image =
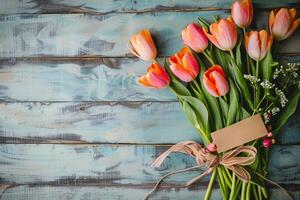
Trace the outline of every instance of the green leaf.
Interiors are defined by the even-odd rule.
[[[231,59],[230,55],[224,52],[217,48],[213,48],[211,52],[212,56],[213,54],[214,59],[218,65],[219,64],[222,67],[228,76],[231,76],[230,63],[230,59]]]
[[[201,26],[206,29],[209,29],[210,24],[203,19],[204,18],[198,17],[198,20]]]
[[[260,67],[262,68],[263,74],[263,79],[268,80],[270,80],[272,73],[272,68],[273,60],[272,56],[271,51],[268,51],[268,52],[265,58],[261,61],[260,62]]]
[[[192,125],[194,127],[199,130],[200,128],[200,126],[198,122],[196,114],[194,110],[189,104],[187,101],[183,101],[182,105],[183,109],[184,112],[186,116]]]
[[[222,112],[222,116],[223,124],[226,124],[228,112],[229,107],[227,103],[222,98],[218,98],[220,106]]]
[[[236,63],[239,68],[242,69],[243,66],[242,61],[240,47],[241,47],[242,37],[240,36],[237,44],[235,48],[237,49],[235,49],[236,53]]]
[[[285,125],[288,120],[295,112],[297,108],[299,102],[300,94],[299,90],[296,90],[296,94],[290,99],[285,108],[283,112],[279,113],[278,116],[273,124],[274,131],[273,132],[274,134],[278,134],[281,128]]]
[[[210,131],[208,122],[209,118],[208,111],[204,103],[200,100],[194,97],[190,96],[181,96],[181,100],[182,99],[190,105],[194,111],[195,114],[197,118],[199,123],[200,123],[200,127],[208,132]]]
[[[230,102],[228,111],[227,120],[226,126],[228,126],[232,124],[237,120],[240,120],[236,118],[239,117],[239,109],[240,105],[239,102],[238,92],[235,86],[233,81],[230,79],[229,78],[229,83],[230,87],[229,96]]]
[[[245,79],[244,79],[243,75],[235,63],[233,59],[231,59],[232,68],[235,76],[235,80],[238,86],[241,90],[241,96],[243,96],[247,102],[250,108],[253,109],[253,102],[251,101],[251,97],[250,92]]]

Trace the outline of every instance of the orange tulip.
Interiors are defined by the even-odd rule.
[[[133,54],[142,59],[148,61],[152,61],[156,58],[157,54],[156,46],[155,45],[152,39],[151,35],[149,31],[149,30],[144,29],[146,30],[143,30],[136,35],[133,35],[130,40],[128,48]]]
[[[210,41],[216,46],[222,50],[227,51],[232,50],[236,44],[237,40],[237,31],[236,26],[231,17],[226,18],[228,19],[222,19],[210,25],[209,29],[211,34],[208,33],[208,30],[204,29],[203,29],[207,36]]]
[[[169,75],[167,73],[162,67],[161,65],[157,63],[153,63],[147,70],[147,73],[138,79],[138,82],[142,85],[148,87],[159,89],[161,89],[165,88],[169,85],[170,81]]]
[[[226,79],[226,75],[222,68],[218,65],[215,65],[211,67],[204,73],[203,79],[203,83],[206,89],[212,96],[219,97],[227,94],[229,90],[229,88],[228,83]]]
[[[232,15],[233,19],[237,26],[241,27],[239,28],[244,28],[249,26],[251,24],[253,17],[253,8],[251,0],[238,0],[232,4]]]
[[[276,40],[283,40],[287,38],[292,35],[300,24],[300,18],[296,20],[296,9],[292,8],[294,9],[281,8],[280,10],[275,10],[271,11],[269,19],[269,28],[271,33]]]
[[[188,46],[196,52],[199,53],[203,52],[207,47],[208,45],[208,39],[201,27],[194,23],[191,23],[193,24],[189,24],[183,31],[182,29],[182,37],[184,44]]]
[[[196,77],[199,73],[199,66],[197,62],[190,49],[186,47],[184,47],[177,53],[169,58],[170,64],[171,62],[170,68],[173,73],[180,79],[185,82],[189,82],[195,79]]]
[[[248,54],[251,58],[257,61],[262,60],[266,55],[272,44],[273,39],[271,35],[269,34],[268,34],[266,30],[265,30],[258,31],[253,31],[246,33],[245,40],[245,47]]]

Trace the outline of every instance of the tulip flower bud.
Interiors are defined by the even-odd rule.
[[[217,150],[217,146],[215,144],[211,143],[205,148],[210,152],[216,152]]]
[[[259,31],[253,31],[246,33],[245,40],[245,47],[248,54],[251,58],[257,61],[259,61],[263,59],[266,55],[268,51],[271,47],[273,39],[272,36],[267,33],[267,31],[263,30]]]
[[[241,27],[239,28],[244,28],[248,27],[251,23],[253,18],[253,8],[251,0],[238,0],[232,4],[232,15],[233,19],[237,26]]]
[[[272,146],[272,140],[269,138],[265,138],[267,139],[264,139],[262,145],[264,146],[262,147],[269,148]]]
[[[233,49],[237,42],[237,30],[236,26],[231,17],[226,18],[228,19],[222,19],[210,25],[209,30],[210,28],[210,33],[205,29],[203,28],[204,31],[209,40],[216,46],[220,49],[225,51],[229,51]]]
[[[186,47],[184,47],[177,53],[169,58],[169,62],[171,63],[170,68],[174,75],[184,82],[189,82],[195,79],[199,73],[199,66],[197,62],[190,49]]]
[[[293,8],[291,9],[283,8],[271,11],[269,19],[269,29],[274,38],[275,39],[279,41],[287,38],[293,34],[299,25],[300,23],[300,18],[296,19],[297,10]]]
[[[203,52],[207,47],[208,45],[208,39],[207,37],[200,26],[194,23],[191,24],[190,24],[183,30],[182,31],[182,37],[184,44],[188,46],[196,52],[199,53]]]
[[[169,75],[167,73],[162,67],[162,66],[157,63],[153,63],[148,69],[146,74],[139,78],[138,81],[141,85],[148,87],[159,89],[161,89],[165,88],[169,85],[170,81]]]
[[[226,79],[226,75],[222,68],[218,65],[215,65],[211,67],[204,73],[203,79],[203,83],[207,91],[213,96],[218,97],[226,95],[228,93],[229,89],[228,83]]]
[[[142,30],[141,32],[136,35],[134,35],[132,36],[128,46],[128,49],[136,56],[146,61],[154,61],[152,60],[156,59],[157,53],[156,47],[153,41],[150,33],[149,30]]]

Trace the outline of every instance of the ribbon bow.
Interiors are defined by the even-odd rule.
[[[167,177],[173,174],[189,171],[194,169],[198,169],[205,164],[208,168],[205,172],[189,181],[185,185],[189,186],[203,177],[207,175],[213,171],[218,165],[222,165],[227,168],[231,170],[241,179],[246,182],[250,181],[251,177],[249,173],[243,166],[250,165],[254,162],[257,152],[256,148],[252,146],[241,146],[228,152],[223,155],[219,155],[209,152],[206,148],[202,148],[201,145],[193,141],[184,141],[176,144],[163,153],[152,163],[151,167],[159,167],[171,152],[181,152],[189,155],[195,158],[197,165],[192,167],[187,168],[173,171],[167,174],[160,178],[152,190],[145,196],[144,200],[148,199],[148,198],[157,188],[162,181]],[[272,181],[263,176],[258,173],[254,172],[260,177],[271,184],[275,185],[283,191],[289,199],[293,200],[293,198],[285,189],[275,182]],[[237,156],[241,153],[246,153],[247,156]]]
[[[152,163],[151,167],[159,167],[167,157],[167,156],[173,152],[181,152],[189,155],[195,158],[197,165],[193,167],[183,169],[174,171],[167,174],[160,178],[154,187],[153,190],[148,193],[144,199],[146,200],[157,188],[161,181],[167,177],[173,174],[184,172],[199,168],[205,164],[208,168],[205,172],[189,181],[186,183],[186,187],[191,185],[203,177],[213,172],[218,165],[222,165],[227,168],[231,170],[241,179],[248,182],[251,178],[250,174],[247,171],[243,166],[250,165],[254,162],[257,152],[256,148],[252,146],[242,146],[237,148],[222,155],[213,154],[199,144],[193,141],[185,141],[176,144],[163,153]],[[248,155],[244,157],[238,156],[241,153],[245,153]]]

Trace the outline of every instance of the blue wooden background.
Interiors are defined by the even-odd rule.
[[[159,57],[170,55],[181,47],[180,31],[185,25],[196,20],[199,15],[209,20],[214,15],[226,16],[230,14],[231,0],[117,0],[0,0],[0,196],[2,200],[90,200],[94,199],[109,200],[140,200],[150,190],[157,179],[168,171],[193,165],[194,161],[190,158],[181,154],[172,155],[159,169],[155,170],[149,166],[153,159],[172,144],[184,140],[201,140],[186,120],[176,99],[167,91],[156,91],[136,85],[136,78],[144,72],[148,65],[131,56],[126,49],[126,41],[141,28],[150,28],[159,47]],[[283,130],[272,150],[268,177],[281,184],[291,192],[296,199],[300,199],[300,112],[298,111]],[[153,198],[159,200],[202,199],[207,185],[207,178],[189,188],[182,187],[182,183],[198,173],[194,172],[173,176],[167,180]],[[300,0],[254,0],[256,10],[254,28],[260,28],[267,24],[267,18],[269,10],[276,7],[295,7],[300,10]],[[280,52],[282,62],[300,62],[300,31],[298,30],[291,39],[283,43]],[[285,199],[281,191],[269,185],[271,199],[281,200]],[[222,199],[216,186],[211,199]]]

